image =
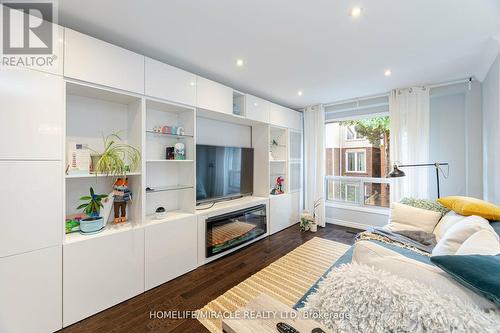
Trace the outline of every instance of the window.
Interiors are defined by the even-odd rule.
[[[365,151],[346,151],[346,171],[349,172],[354,172],[365,173],[366,171],[366,155]]]
[[[345,131],[346,129],[346,140],[359,140],[364,139],[364,137],[356,131],[356,130],[355,126],[346,126]]]
[[[363,118],[355,117],[351,119],[345,116],[345,112],[339,109],[335,112],[342,112],[342,119],[334,119],[334,113],[329,113],[327,108],[327,121],[325,125],[326,147],[326,200],[344,204],[374,207],[389,207],[390,201],[390,185],[386,175],[390,172],[389,139],[389,118],[386,114],[368,115]],[[361,137],[359,131],[366,135]],[[380,108],[380,102],[376,108]],[[362,127],[362,131],[357,130]]]

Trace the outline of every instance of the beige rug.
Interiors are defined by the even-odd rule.
[[[245,305],[252,299],[262,293],[270,296],[291,307],[298,301],[317,280],[335,261],[346,252],[349,246],[338,242],[315,237],[269,265],[209,303],[199,310],[207,313],[212,312],[233,312],[238,308]],[[198,319],[211,333],[222,333],[221,319],[212,319],[200,318]]]

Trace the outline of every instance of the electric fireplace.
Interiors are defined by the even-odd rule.
[[[217,216],[212,217],[206,220],[206,258],[213,256],[250,241],[266,233],[267,229],[266,205],[259,205],[253,207]]]

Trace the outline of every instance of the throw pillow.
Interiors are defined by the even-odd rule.
[[[500,207],[482,200],[474,198],[469,197],[457,196],[451,196],[447,197],[438,199],[438,202],[444,206],[462,215],[468,216],[473,215],[481,216],[486,219],[493,220],[500,220]]]
[[[495,308],[495,305],[486,299],[458,283],[446,273],[438,267],[408,258],[398,253],[369,241],[358,241],[354,247],[352,261],[354,263],[370,266],[386,271],[393,274],[425,285],[433,288],[441,294],[453,295],[465,301],[475,304],[483,309],[488,309]]]
[[[474,254],[487,255],[495,255],[500,254],[500,249],[499,236],[494,232],[490,230],[482,230],[475,233],[466,240],[460,247],[455,254],[458,255],[470,255]]]
[[[432,257],[431,261],[448,273],[458,282],[489,299],[500,307],[500,255],[493,256],[489,255],[461,255],[459,256],[442,256]]]
[[[432,232],[439,221],[441,217],[441,213],[413,207],[404,204],[396,203],[392,203],[389,223],[384,229],[395,232],[405,230],[421,230],[432,234]]]
[[[444,215],[450,211],[450,210],[439,203],[431,200],[425,199],[420,199],[408,197],[406,197],[402,199],[401,198],[400,203],[414,207],[424,209],[441,213],[441,215]]]
[[[478,216],[469,216],[459,223],[456,224],[449,228],[434,248],[432,252],[432,256],[447,255],[451,255],[455,254],[461,245],[471,236],[478,231],[486,229],[493,230],[488,221]]]
[[[466,217],[467,216],[460,215],[453,211],[450,211],[441,218],[439,222],[436,226],[433,232],[436,236],[436,238],[438,241],[443,237],[447,230],[457,223],[465,219]]]

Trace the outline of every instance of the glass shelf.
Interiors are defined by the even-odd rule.
[[[149,187],[149,191],[148,189],[146,189],[146,193],[152,193],[170,191],[175,191],[195,188],[191,185],[173,185],[171,186],[165,186],[153,187]]]
[[[172,134],[157,132],[150,130],[146,130],[146,133],[154,134],[160,136],[170,137],[179,138],[193,138],[193,135],[189,135],[185,134],[184,135]]]

